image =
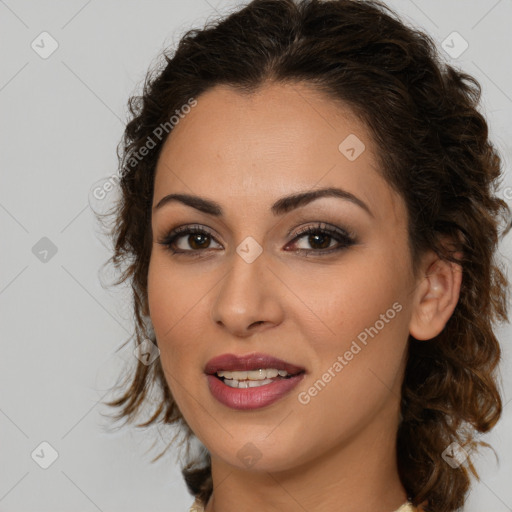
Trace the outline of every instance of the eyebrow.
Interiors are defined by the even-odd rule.
[[[364,210],[372,217],[374,216],[367,204],[351,193],[342,189],[333,187],[329,187],[290,195],[281,198],[272,205],[271,210],[274,216],[282,215],[295,209],[306,205],[317,199],[327,197],[333,197],[343,199],[351,202],[357,205]],[[168,194],[161,199],[153,208],[153,212],[172,202],[180,202],[207,214],[218,217],[223,216],[223,211],[221,206],[217,202],[197,196],[186,194]]]

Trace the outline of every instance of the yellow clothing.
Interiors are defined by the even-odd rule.
[[[408,502],[404,504],[398,509],[394,512],[416,512],[419,510],[418,509]],[[204,508],[203,507],[198,500],[196,500],[190,509],[189,512],[204,512]]]

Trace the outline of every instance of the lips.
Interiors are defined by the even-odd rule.
[[[213,358],[206,364],[205,371],[209,390],[212,396],[223,405],[235,410],[255,410],[269,406],[289,395],[296,386],[301,382],[305,375],[305,369],[301,367],[266,354],[253,353],[248,355],[238,356],[234,354],[226,354]],[[216,374],[221,371],[230,372],[242,371],[247,372],[261,369],[284,370],[289,374],[285,377],[277,376],[276,378],[260,380],[256,387],[249,387],[239,388],[228,385]]]
[[[208,375],[214,375],[219,371],[248,371],[262,369],[271,369],[284,370],[293,376],[305,372],[305,368],[301,367],[266,354],[256,353],[238,356],[234,354],[224,354],[211,359],[207,364],[204,371]]]

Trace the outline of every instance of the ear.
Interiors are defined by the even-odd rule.
[[[414,294],[413,302],[414,306],[409,327],[410,335],[419,340],[429,340],[438,335],[444,328],[458,303],[462,278],[462,267],[454,263],[442,260],[432,251],[426,255],[422,264],[422,270]],[[454,254],[459,259],[463,257],[461,253]]]

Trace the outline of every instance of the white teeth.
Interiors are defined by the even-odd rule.
[[[235,388],[250,388],[263,386],[271,383],[274,381],[271,379],[267,379],[256,381],[251,380],[239,381],[235,379],[224,379],[224,383],[230,387]]]
[[[287,371],[283,370],[271,369],[257,369],[259,370],[245,371],[221,371],[217,372],[217,376],[232,380],[230,379],[241,381],[262,381],[266,379],[270,379],[275,378],[278,376],[285,377],[289,375]]]
[[[257,369],[259,370],[243,371],[217,371],[217,377],[224,378],[223,382],[227,385],[233,388],[237,388],[241,389],[257,387],[269,384],[275,381],[271,380],[279,376],[283,378],[289,376],[288,372],[284,370],[270,369]]]

